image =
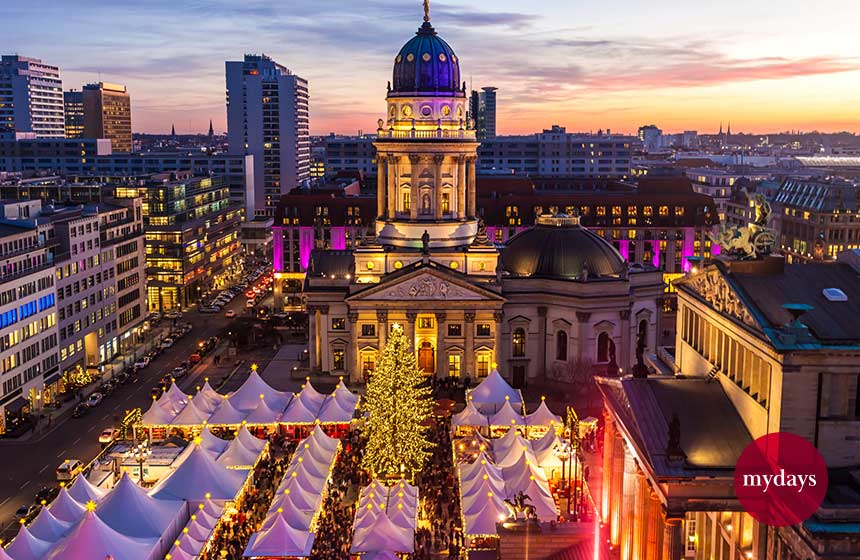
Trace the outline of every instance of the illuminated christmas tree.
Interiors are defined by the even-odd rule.
[[[432,445],[427,436],[429,428],[425,423],[433,411],[431,389],[417,363],[415,354],[410,350],[408,342],[401,326],[394,324],[377,369],[372,372],[363,401],[363,410],[368,414],[365,431],[367,442],[362,464],[373,476],[379,478],[404,476],[410,479],[423,468],[430,454],[429,450]]]

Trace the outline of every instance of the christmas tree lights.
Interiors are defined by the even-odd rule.
[[[413,478],[414,474],[422,470],[430,454],[431,443],[427,436],[430,427],[425,424],[433,411],[431,390],[403,331],[402,326],[394,325],[383,352],[378,368],[372,372],[362,406],[367,415],[365,432],[367,444],[361,465],[376,478],[397,477]]]

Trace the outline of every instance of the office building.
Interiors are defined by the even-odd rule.
[[[480,92],[476,91],[471,91],[470,102],[470,114],[478,139],[494,138],[496,135],[496,92],[499,88],[491,87],[484,87]]]
[[[19,132],[33,132],[38,138],[65,138],[64,121],[63,92],[59,68],[43,63],[40,59],[14,55],[3,55],[0,59],[0,130],[9,130]]]
[[[148,311],[165,311],[186,308],[196,303],[205,292],[223,287],[241,271],[240,227],[245,215],[241,205],[231,202],[226,180],[219,176],[197,176],[187,171],[161,174],[138,178],[109,178],[108,189],[116,199],[141,197],[145,236]]]
[[[331,177],[341,172],[352,171],[359,171],[365,176],[375,176],[377,170],[376,149],[373,143],[375,139],[369,136],[336,136],[332,135],[324,139],[324,173]]]
[[[82,90],[84,110],[84,128],[83,137],[88,138],[103,138],[110,139],[112,144],[112,151],[117,152],[128,153],[132,151],[132,136],[131,103],[126,86],[102,82],[85,85]]]
[[[663,146],[662,130],[653,124],[640,127],[638,131],[638,138],[643,145],[646,152],[655,152],[660,150]]]
[[[249,219],[272,216],[279,197],[310,179],[311,150],[308,123],[308,83],[265,55],[246,55],[243,61],[226,61],[228,145],[230,154],[253,154],[254,174],[261,180],[250,184],[245,203]]]
[[[63,93],[64,105],[65,137],[69,139],[84,138],[84,109],[83,92],[74,90],[70,90]]]

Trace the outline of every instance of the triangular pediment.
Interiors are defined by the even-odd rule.
[[[348,302],[369,301],[485,301],[503,302],[504,298],[493,291],[470,282],[461,274],[433,267],[422,266],[402,275],[396,273],[386,277],[379,283],[354,293],[347,298]]]
[[[694,275],[675,282],[676,284],[683,287],[697,296],[718,312],[741,322],[745,325],[760,331],[763,330],[750,308],[744,302],[744,297],[740,295],[736,288],[726,277],[721,269],[715,266]]]

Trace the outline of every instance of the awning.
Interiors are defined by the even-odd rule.
[[[6,412],[16,413],[20,412],[23,407],[29,405],[29,400],[22,396],[20,396],[6,405]]]

